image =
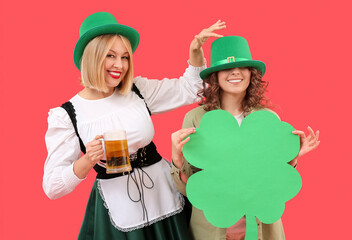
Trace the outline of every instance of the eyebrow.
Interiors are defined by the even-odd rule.
[[[113,50],[111,48],[109,51],[113,52],[113,53],[117,54],[118,53]],[[127,50],[126,52],[121,55],[128,54],[129,54]]]

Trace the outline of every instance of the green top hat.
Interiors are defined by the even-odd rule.
[[[96,37],[100,35],[109,34],[118,34],[123,36],[127,38],[130,42],[132,47],[132,51],[135,51],[139,43],[140,37],[138,32],[134,29],[130,27],[123,25],[119,24],[116,19],[112,14],[105,12],[97,12],[87,17],[82,23],[80,29],[80,37],[76,44],[74,51],[74,62],[77,68],[80,70],[80,64],[81,58],[85,48],[89,41]]]
[[[252,59],[249,47],[247,42],[245,38],[237,36],[227,36],[215,40],[211,46],[211,62],[210,67],[200,72],[200,76],[203,80],[209,77],[212,73],[223,70],[239,67],[253,67],[259,70],[264,75],[266,68],[265,64],[261,61],[253,60]]]

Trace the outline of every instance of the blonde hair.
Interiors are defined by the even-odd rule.
[[[105,81],[105,72],[104,63],[107,55],[117,37],[120,37],[127,50],[129,54],[129,67],[127,72],[124,78],[117,87],[120,93],[124,95],[128,94],[132,88],[133,80],[133,67],[132,48],[129,40],[123,36],[119,35],[111,34],[107,34],[98,36],[91,40],[86,46],[83,53],[81,60],[81,84],[85,87],[91,88],[99,91],[107,93],[108,92],[108,88]]]

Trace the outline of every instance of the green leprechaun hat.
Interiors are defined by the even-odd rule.
[[[74,51],[74,62],[77,68],[80,70],[80,62],[85,48],[89,41],[96,37],[100,35],[109,34],[117,34],[121,35],[125,37],[130,41],[133,53],[135,51],[139,43],[140,37],[139,33],[134,29],[128,26],[119,24],[116,19],[113,15],[107,12],[97,12],[87,17],[82,23],[80,29],[80,37],[76,44]]]
[[[250,51],[247,40],[245,38],[238,36],[227,36],[215,40],[211,46],[211,62],[210,67],[200,72],[200,76],[203,80],[209,77],[212,73],[223,70],[239,67],[253,67],[257,69],[262,72],[262,75],[264,75],[266,68],[265,64],[261,61],[253,60]]]

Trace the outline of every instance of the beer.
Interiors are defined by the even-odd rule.
[[[125,131],[113,131],[104,133],[104,140],[106,159],[106,173],[117,173],[126,172],[132,170],[130,163],[129,156],[128,148]]]

